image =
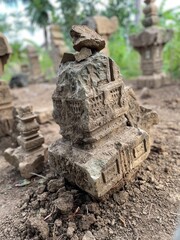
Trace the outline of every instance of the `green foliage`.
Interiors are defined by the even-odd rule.
[[[56,1],[60,3],[60,7],[62,16],[63,16],[62,21],[67,31],[69,32],[70,29],[72,25],[77,24],[77,14],[79,6],[78,1],[79,0],[57,0],[59,1]]]
[[[53,7],[48,0],[30,0],[28,4],[26,9],[27,13],[27,15],[31,17],[31,20],[32,24],[36,24],[41,27],[46,27],[49,23],[49,12],[53,11]]]
[[[132,18],[135,13],[135,9],[134,0],[108,0],[108,4],[103,14],[109,17],[116,16],[118,17],[119,23],[121,27],[125,27],[127,31],[128,30],[132,24]]]
[[[164,12],[162,17],[161,24],[162,25],[171,29],[174,31],[174,35],[172,40],[165,46],[164,51],[164,56],[163,54],[164,60],[164,68],[166,72],[170,72],[175,78],[180,78],[180,30],[179,26],[180,18],[180,6],[179,8],[171,9],[167,11]]]
[[[138,53],[133,50],[129,43],[128,39],[124,37],[124,31],[126,31],[122,28],[120,28],[120,29],[117,33],[112,36],[109,42],[110,55],[112,59],[114,59],[116,63],[117,63],[121,70],[121,72],[125,79],[127,78],[131,78],[139,75],[140,73],[140,66],[139,61],[140,59]]]

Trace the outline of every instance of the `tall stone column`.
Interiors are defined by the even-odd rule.
[[[141,69],[143,75],[137,78],[137,87],[140,88],[144,87],[155,88],[161,87],[163,85],[170,83],[170,76],[169,76],[162,72],[163,59],[162,54],[163,56],[163,48],[168,41],[172,38],[173,31],[169,29],[167,30],[162,28],[156,25],[159,23],[158,12],[157,6],[155,4],[155,0],[145,0],[146,5],[143,12],[145,16],[142,22],[145,28],[141,33],[137,35],[133,35],[130,37],[130,41],[135,50],[139,52],[141,59]]]
[[[13,111],[12,98],[10,92],[9,86],[3,81],[0,80],[0,137],[1,137],[12,134],[11,133],[13,124],[13,116],[12,109]],[[3,74],[4,70],[4,66],[7,62],[9,57],[12,52],[11,48],[5,36],[1,33],[0,34],[0,78]]]
[[[51,25],[50,28],[50,32],[51,50],[51,55],[54,65],[55,72],[57,72],[61,61],[64,54],[64,53],[69,51],[69,49],[66,44],[64,38],[64,37],[61,31],[59,26],[57,25]]]
[[[29,81],[34,84],[35,83],[39,83],[44,81],[44,77],[42,73],[40,65],[39,58],[38,54],[36,50],[33,46],[28,46],[27,48],[27,52],[29,60],[30,74]]]

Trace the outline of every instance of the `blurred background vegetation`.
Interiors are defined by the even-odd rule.
[[[70,48],[72,48],[71,39],[69,35],[69,31],[72,25],[79,24],[89,16],[98,15],[104,15],[108,17],[117,16],[119,21],[119,29],[115,34],[111,36],[109,43],[110,55],[116,62],[118,64],[125,79],[130,79],[139,75],[140,71],[139,57],[138,53],[133,50],[129,42],[129,35],[142,30],[141,20],[143,16],[141,0],[57,0],[0,0],[0,3],[7,7],[7,9],[15,9],[10,14],[5,11],[0,11],[0,31],[6,35],[11,44],[13,51],[11,58],[5,69],[4,79],[8,81],[13,74],[17,71],[16,69],[20,64],[28,62],[26,51],[27,44],[33,44],[39,53],[42,70],[46,75],[48,73],[48,69],[52,69],[52,62],[48,53],[49,46],[47,32],[48,26],[53,23],[59,24],[66,41]],[[160,7],[159,5],[160,26],[173,29],[174,31],[174,36],[172,41],[165,46],[164,53],[164,71],[171,73],[174,78],[180,78],[180,7],[165,10],[164,6],[167,0],[162,0]],[[21,36],[21,29],[26,29],[32,34],[40,29],[43,29],[44,41],[44,45],[39,45],[36,38],[29,40],[25,36]],[[18,11],[18,6],[24,6],[23,11]],[[11,18],[10,24],[7,19]]]

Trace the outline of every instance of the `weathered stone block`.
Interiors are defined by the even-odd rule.
[[[121,131],[112,134],[106,141],[103,145],[97,148],[86,151],[84,151],[76,147],[72,147],[70,142],[64,142],[61,140],[57,141],[49,147],[49,160],[53,169],[57,174],[63,172],[66,179],[67,179],[71,182],[75,183],[81,188],[97,198],[101,197],[111,189],[115,187],[118,184],[123,184],[129,172],[138,168],[142,162],[146,159],[149,153],[150,149],[149,136],[145,131],[134,128],[127,127],[123,132]]]
[[[139,105],[132,89],[124,86],[123,80],[117,65],[109,58],[98,52],[93,40],[91,47],[92,55],[81,61],[71,61],[62,62],[59,69],[59,76],[56,89],[53,94],[53,103],[54,107],[53,116],[55,120],[60,126],[62,138],[58,140],[49,147],[49,163],[53,171],[57,174],[63,174],[65,178],[79,186],[81,188],[97,198],[101,198],[112,189],[118,185],[123,185],[125,182],[130,180],[141,164],[147,157],[150,151],[150,142],[151,144],[150,131],[151,127],[159,121],[156,113]],[[85,34],[86,28],[78,26],[72,28],[83,32],[83,37],[80,53],[84,46],[84,42],[91,42],[92,30],[89,29]],[[81,42],[82,35],[75,34],[73,37],[75,39],[74,45]]]
[[[19,170],[22,177],[27,178],[27,179],[32,177],[33,176],[32,173],[39,173],[43,170],[44,162],[44,153],[45,149],[42,147],[33,151],[29,152],[24,152],[22,148],[23,147],[19,147],[15,149],[9,148],[4,152],[4,156],[7,162],[14,166]]]
[[[32,111],[32,107],[30,106],[25,106],[27,107],[22,107],[17,110],[18,114],[17,118],[18,120],[18,126],[17,128],[20,132],[20,136],[16,138],[20,146],[14,149],[13,148],[9,148],[5,150],[4,155],[5,159],[12,165],[16,167],[20,172],[22,177],[27,178],[28,178],[32,177],[32,173],[38,173],[42,171],[43,170],[44,160],[47,154],[47,147],[41,145],[44,143],[44,138],[39,134],[38,129],[39,131],[39,126],[36,120],[36,116]]]

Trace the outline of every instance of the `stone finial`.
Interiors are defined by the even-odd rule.
[[[4,69],[4,65],[6,64],[9,57],[12,52],[12,50],[5,36],[1,33],[0,34],[0,77],[3,73]]]
[[[36,120],[37,116],[32,112],[32,106],[27,106],[25,107],[21,107],[16,111],[18,111],[18,115],[17,117],[19,120],[18,126],[17,126],[20,133],[20,135],[17,140],[19,144],[25,151],[29,151],[39,147],[41,147],[44,142],[44,137],[43,137],[38,133],[39,129],[39,125]]]
[[[44,153],[45,149],[42,145],[44,142],[44,137],[39,134],[39,125],[36,120],[36,116],[33,112],[32,110],[32,106],[28,106],[24,107],[21,107],[17,110],[18,114],[17,118],[18,120],[18,125],[17,127],[20,132],[20,136],[17,137],[17,140],[20,146],[14,149],[13,148],[9,148],[5,150],[4,156],[7,161],[18,169],[23,177],[26,178],[30,178],[32,175],[32,173],[38,173],[42,171],[44,162]]]
[[[76,51],[80,51],[81,49],[85,47],[95,51],[99,51],[103,49],[105,46],[105,40],[99,35],[96,32],[84,25],[81,26],[75,25],[71,28],[70,34],[73,40],[73,46]]]
[[[155,0],[145,0],[144,2],[148,5],[146,6],[145,7],[143,11],[145,15],[145,17],[142,22],[144,26],[145,27],[149,27],[155,25],[157,25],[159,21],[158,13],[158,9],[156,5],[155,4]]]

